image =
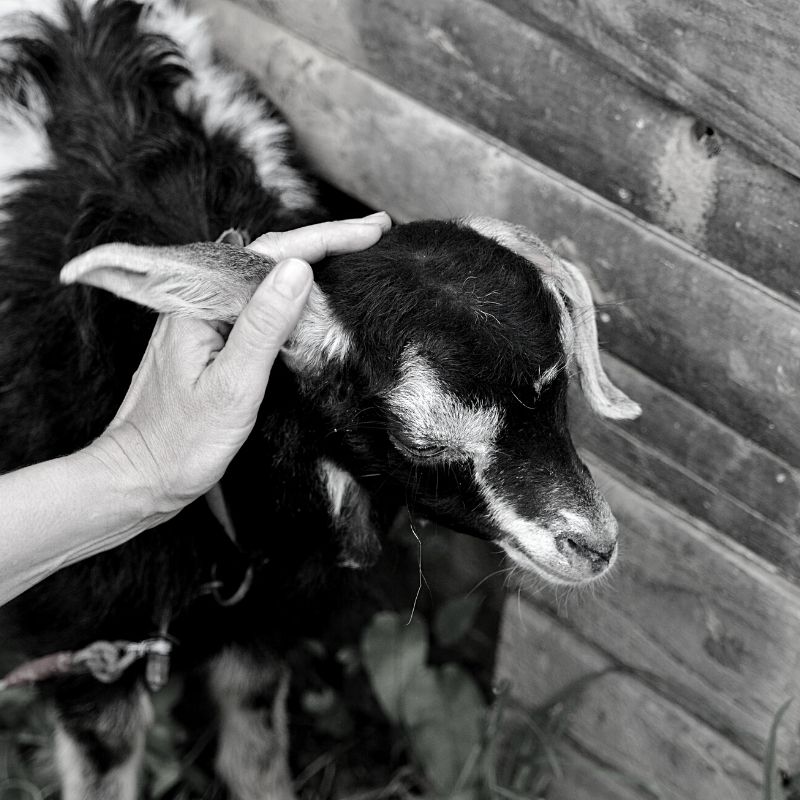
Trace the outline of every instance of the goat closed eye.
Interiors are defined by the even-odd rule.
[[[390,440],[394,446],[402,455],[415,461],[428,462],[441,459],[447,452],[447,448],[439,444],[420,445],[409,441],[401,435],[391,431],[387,431]]]

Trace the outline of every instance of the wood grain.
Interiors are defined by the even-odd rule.
[[[800,598],[796,589],[776,575],[770,565],[733,546],[720,533],[685,515],[640,487],[624,485],[619,475],[590,458],[588,462],[620,525],[620,559],[608,586],[570,598],[543,588],[534,598],[615,661],[639,670],[654,687],[754,755],[760,758],[774,713],[787,698],[800,696]],[[800,708],[792,708],[784,730],[797,730]],[[783,754],[789,749],[788,736],[780,742]]]
[[[487,214],[527,225],[586,268],[594,283],[595,297],[605,305],[600,334],[610,350],[648,375],[792,464],[800,465],[800,359],[800,314],[797,307],[700,254],[527,157],[470,128],[459,125],[305,43],[284,30],[233,3],[209,2],[219,43],[232,59],[254,72],[294,125],[302,149],[324,178],[375,207],[388,208],[397,218],[448,217],[471,213]]]
[[[599,62],[576,43],[541,32],[481,0],[341,0],[334,5],[313,0],[241,0],[249,6],[351,64],[365,70],[441,112],[483,130],[651,222],[657,224],[739,270],[792,297],[800,298],[795,254],[800,247],[800,181],[759,158],[730,137],[719,133],[707,136],[707,123],[656,97]]]
[[[529,24],[546,25],[560,37],[579,42],[587,51],[633,78],[658,96],[663,96],[752,147],[762,156],[796,176],[800,175],[800,107],[796,101],[800,84],[797,56],[800,40],[800,5],[780,0],[753,3],[748,0],[677,0],[667,3],[656,0],[529,0],[491,0],[494,4]]]
[[[510,596],[505,609],[496,677],[510,681],[514,695],[531,709],[541,705],[558,692],[566,690],[570,698],[564,705],[570,714],[569,735],[579,750],[606,766],[606,773],[617,787],[627,786],[629,795],[666,800],[693,800],[699,798],[751,799],[758,795],[759,763],[715,731],[638,680],[635,675],[622,671],[605,674],[590,681],[579,694],[568,688],[583,677],[597,674],[614,664],[609,657],[577,637],[550,616],[526,601],[519,603]],[[562,785],[560,795],[576,800],[588,800],[591,795],[591,774],[602,768],[597,764],[583,764],[588,776],[567,768],[567,784],[574,793],[570,796]]]
[[[571,429],[577,445],[591,452],[610,465],[632,476],[636,482],[720,530],[777,566],[782,573],[797,582],[800,578],[800,474],[786,463],[619,360],[608,356],[606,366],[615,383],[642,404],[646,412],[640,419],[622,424],[602,420],[590,412],[575,386],[571,394]]]
[[[659,795],[649,790],[635,777],[598,762],[580,751],[577,747],[566,744],[558,748],[558,757],[563,769],[561,776],[548,787],[546,796],[548,800],[661,800]]]

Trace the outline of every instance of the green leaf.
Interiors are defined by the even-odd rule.
[[[182,778],[182,769],[180,763],[176,761],[174,762],[165,762],[159,765],[158,771],[154,774],[150,788],[150,796],[155,800],[161,800],[166,794],[180,783]]]
[[[450,796],[456,788],[468,793],[475,778],[471,775],[462,776],[462,772],[470,759],[474,764],[473,749],[480,746],[482,727],[486,706],[475,682],[469,674],[456,664],[447,664],[438,670],[426,668],[417,672],[415,685],[429,702],[423,713],[421,701],[409,694],[403,707],[404,721],[408,728],[410,744],[415,757],[432,787],[438,794]]]
[[[441,692],[437,670],[425,665],[420,665],[409,677],[409,681],[404,692],[400,698],[399,721],[406,729],[412,729],[425,724],[437,722],[441,715]]]
[[[362,636],[361,645],[362,660],[375,694],[389,720],[396,724],[400,722],[402,701],[407,687],[418,669],[424,666],[427,658],[428,646],[426,627],[417,615],[408,625],[398,614],[391,612],[382,612],[375,615]]]
[[[771,724],[766,749],[764,766],[763,800],[785,800],[785,796],[778,771],[776,750],[777,740],[777,733],[781,720],[792,701],[790,697],[778,710]]]
[[[479,594],[473,594],[451,599],[440,608],[434,619],[433,632],[436,639],[442,646],[452,646],[465,636],[473,627],[477,613],[483,601],[483,596]]]

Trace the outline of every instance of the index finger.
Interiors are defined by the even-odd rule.
[[[270,232],[254,240],[247,248],[278,261],[290,258],[299,258],[312,264],[328,256],[360,251],[374,245],[391,226],[391,219],[384,211],[361,219],[320,223],[284,232]]]

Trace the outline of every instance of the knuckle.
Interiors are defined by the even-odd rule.
[[[276,259],[281,257],[282,251],[282,241],[285,235],[281,232],[270,231],[263,234],[253,241],[247,248]]]

